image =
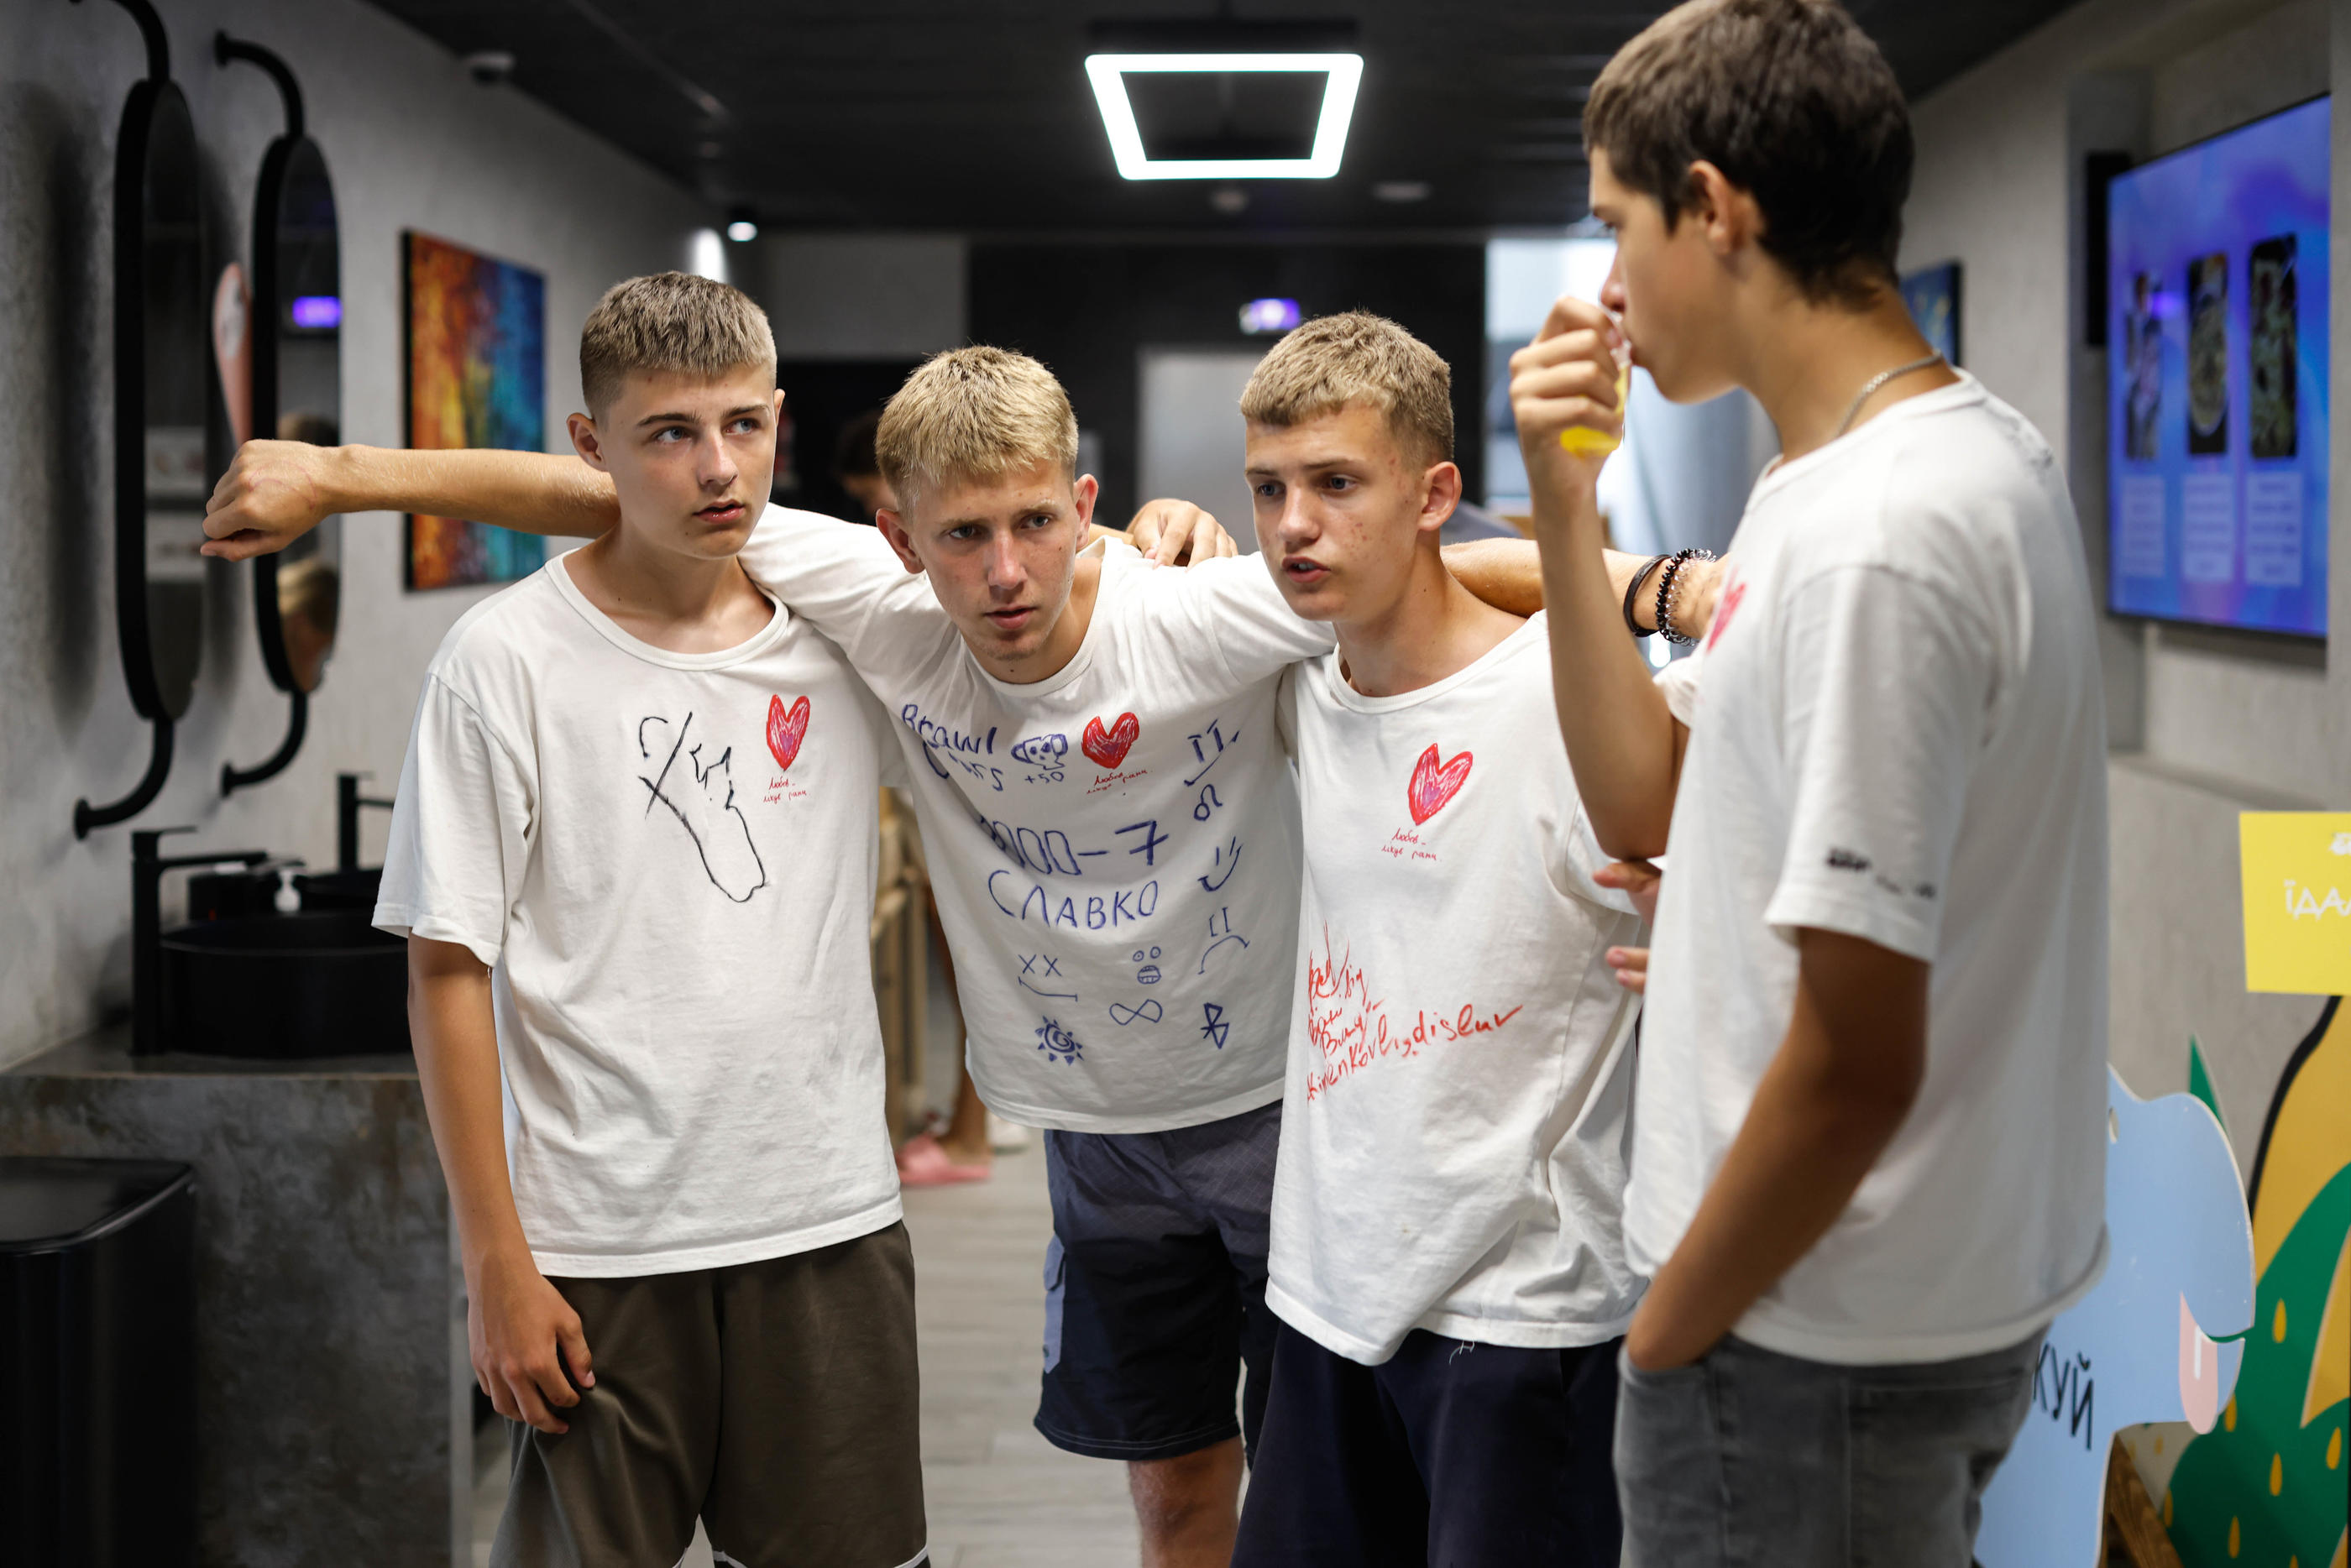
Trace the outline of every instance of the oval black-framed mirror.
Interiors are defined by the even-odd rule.
[[[270,75],[284,100],[287,129],[266,151],[256,196],[252,245],[250,400],[254,433],[329,446],[340,441],[341,302],[338,219],[333,187],[321,150],[305,133],[302,98],[288,67],[272,51],[221,33],[214,50],[221,65],[243,59]],[[340,608],[340,521],[331,517],[283,553],[256,557],[253,582],[256,636],[271,683],[289,697],[288,727],[282,744],[271,757],[249,770],[223,764],[223,794],[274,776],[292,762],[306,734],[308,696],[318,688],[333,648]]]
[[[153,801],[169,774],[174,723],[186,712],[202,662],[205,591],[202,524],[213,479],[206,439],[216,397],[205,268],[210,253],[194,129],[185,99],[170,78],[168,47],[162,26],[146,0],[116,0],[139,24],[148,52],[149,76],[133,86],[123,109],[115,170],[115,581],[119,641],[133,708],[152,728],[148,772],[128,796],[106,805],[75,805],[75,835],[131,818]]]

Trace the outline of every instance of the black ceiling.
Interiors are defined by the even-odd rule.
[[[1121,181],[1081,68],[1092,23],[1216,14],[1216,0],[811,0],[746,5],[734,0],[374,0],[457,54],[502,49],[516,57],[513,85],[722,205],[747,204],[768,225],[951,230],[1016,234],[1077,231],[1476,229],[1564,223],[1583,212],[1579,111],[1591,80],[1610,53],[1667,6],[1653,0],[1256,0],[1240,16],[1354,20],[1366,67],[1343,170],[1333,180],[1250,182],[1241,211],[1220,211],[1203,182]],[[2072,0],[1856,0],[1855,7],[1915,99],[2064,8]],[[1426,199],[1403,204],[1378,200],[1375,184],[1426,182]]]

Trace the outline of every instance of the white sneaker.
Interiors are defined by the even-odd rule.
[[[987,1117],[987,1131],[989,1147],[993,1152],[1003,1154],[1017,1153],[1027,1149],[1030,1143],[1030,1128],[1005,1120],[990,1110]]]

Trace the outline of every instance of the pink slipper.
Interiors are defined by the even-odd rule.
[[[927,1131],[910,1139],[897,1150],[896,1164],[903,1187],[924,1187],[946,1185],[987,1179],[992,1170],[989,1163],[964,1164],[955,1161],[936,1138]]]

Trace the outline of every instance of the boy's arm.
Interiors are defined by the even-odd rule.
[[[1555,304],[1537,341],[1512,356],[1512,407],[1531,483],[1559,717],[1577,784],[1601,846],[1620,859],[1646,859],[1665,850],[1686,732],[1675,720],[1622,624],[1623,580],[1613,581],[1603,555],[1604,526],[1594,494],[1598,463],[1562,450],[1560,434],[1578,425],[1614,434],[1621,430],[1612,346],[1615,327],[1596,305],[1564,297]]]
[[[1792,1020],[1740,1127],[1683,1239],[1653,1281],[1627,1334],[1626,1355],[1636,1367],[1650,1371],[1684,1365],[1704,1355],[1833,1224],[1896,1133],[1917,1094],[1926,1068],[1929,964],[1851,935],[1806,928],[1796,933],[1801,964]]]
[[[1444,546],[1441,555],[1447,567],[1461,584],[1484,603],[1514,615],[1529,617],[1546,607],[1541,553],[1533,542],[1497,538],[1462,542]],[[1710,621],[1720,563],[1691,561],[1682,567],[1687,578],[1677,580],[1675,622],[1679,630],[1702,637]],[[1622,630],[1621,607],[1634,577],[1646,567],[1651,558],[1604,548],[1604,564],[1612,599],[1620,610],[1614,622]],[[1635,622],[1644,629],[1654,631],[1654,594],[1636,597],[1634,606]],[[1646,581],[1653,587],[1656,578],[1652,573]],[[1678,585],[1681,580],[1689,582],[1687,591]]]
[[[252,441],[242,446],[208,502],[204,553],[236,562],[281,550],[330,515],[350,512],[389,511],[466,518],[535,535],[595,537],[618,522],[618,504],[611,478],[574,456],[492,449],[427,451],[378,449],[356,445],[325,448],[295,441]],[[1194,562],[1237,553],[1231,540],[1207,514],[1179,501],[1147,502],[1132,524],[1139,545],[1149,551],[1165,529],[1168,557]],[[1119,534],[1097,524],[1088,538]]]
[[[332,514],[383,510],[464,517],[531,534],[593,537],[611,528],[620,514],[611,479],[574,456],[499,450],[405,451],[351,446],[323,448],[295,441],[253,441],[243,445],[208,503],[204,553],[235,561],[279,551]]]
[[[567,1361],[581,1389],[593,1387],[594,1378],[581,1320],[535,1266],[513,1199],[504,1145],[502,1099],[488,968],[465,945],[410,936],[409,1016],[423,1094],[460,1235],[468,1299],[471,1359],[479,1382],[501,1415],[558,1435],[569,1428],[551,1410],[580,1403],[563,1370]]]

